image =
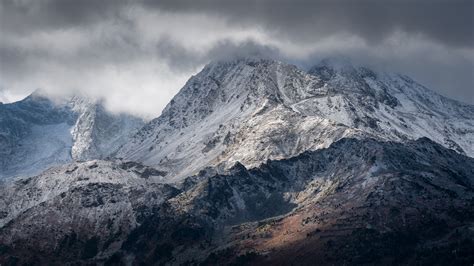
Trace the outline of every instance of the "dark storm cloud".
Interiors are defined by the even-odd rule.
[[[156,0],[0,0],[0,96],[26,92],[34,88],[41,87],[52,92],[84,90],[98,96],[113,98],[118,108],[122,108],[124,101],[131,103],[124,109],[155,115],[187,79],[209,61],[232,57],[254,56],[275,58],[306,67],[327,56],[342,55],[369,64],[408,74],[443,94],[462,101],[474,103],[474,20],[474,1],[456,0],[315,0],[232,0]],[[131,93],[137,96],[135,100],[129,98]]]
[[[401,30],[409,33],[420,34],[449,45],[472,47],[474,43],[474,1],[470,0],[317,0],[242,0],[238,1],[222,0],[162,0],[158,1],[146,0],[139,1],[121,0],[41,0],[33,1],[3,0],[2,29],[18,31],[85,26],[110,18],[124,20],[120,13],[124,9],[131,9],[138,5],[172,12],[202,13],[221,16],[233,23],[245,25],[261,25],[276,34],[301,41],[313,41],[320,36],[346,32],[358,35],[370,41],[379,41],[395,30]]]
[[[206,0],[202,1],[182,0],[167,0],[163,1],[145,1],[145,5],[175,12],[203,12],[209,14],[217,14],[227,17],[234,23],[247,24],[259,23],[281,35],[303,41],[313,41],[322,35],[331,35],[338,32],[345,32],[354,33],[371,41],[379,41],[395,30],[401,30],[409,33],[422,34],[441,42],[450,45],[472,47],[474,43],[474,1],[466,0],[364,0],[357,1],[353,0],[295,0],[291,1],[279,0],[254,0],[228,1]]]
[[[127,4],[125,0],[102,0],[98,1],[94,0],[40,0],[32,1],[10,0],[2,0],[2,5],[0,21],[2,30],[11,31],[22,34],[27,34],[39,30],[47,30],[72,27],[84,27],[104,20],[110,18],[115,18],[119,17],[119,11],[121,7]]]
[[[259,44],[251,40],[247,40],[240,42],[236,42],[227,39],[221,40],[212,46],[209,50],[202,54],[192,53],[178,43],[166,38],[159,41],[156,52],[175,71],[188,71],[194,69],[196,65],[202,65],[211,61],[226,60],[235,58],[252,57],[282,59],[279,50],[275,47]]]

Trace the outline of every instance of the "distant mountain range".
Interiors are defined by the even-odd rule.
[[[36,93],[19,102],[0,105],[0,176],[4,181],[0,186],[0,265],[26,264],[183,265],[258,265],[439,264],[470,265],[474,260],[474,157],[474,107],[441,96],[403,75],[382,72],[354,65],[345,60],[325,59],[307,71],[276,60],[249,58],[212,62],[189,80],[158,117],[148,122],[134,116],[109,113],[100,102],[77,97],[58,102]]]
[[[80,97],[74,97],[70,99],[51,100],[39,92],[35,92],[23,100],[15,103],[0,105],[0,179],[18,176],[28,176],[38,174],[50,167],[74,161],[105,158],[115,151],[136,131],[144,125],[144,120],[126,114],[118,115],[108,112],[100,102]]]

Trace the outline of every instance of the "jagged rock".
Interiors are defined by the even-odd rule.
[[[437,258],[461,263],[469,260],[470,255],[461,253],[473,248],[468,231],[474,217],[472,202],[474,195],[474,159],[461,155],[426,138],[404,143],[386,142],[373,139],[341,139],[325,149],[305,152],[293,158],[269,161],[256,168],[248,169],[237,163],[230,174],[216,174],[196,178],[182,189],[159,183],[160,179],[144,179],[136,172],[137,166],[129,163],[99,161],[80,163],[54,168],[39,176],[14,183],[0,191],[0,202],[7,214],[1,216],[0,245],[5,252],[0,254],[0,262],[5,263],[15,258],[27,263],[38,257],[44,262],[61,264],[70,261],[96,263],[111,260],[118,262],[133,261],[138,264],[163,263],[177,264],[212,261],[216,264],[224,264],[241,260],[243,256],[255,264],[290,263],[296,255],[300,264],[312,264],[316,258],[323,264],[335,264],[371,262],[377,264],[387,260],[407,263],[413,260],[428,263]],[[456,248],[460,253],[454,255],[449,248]],[[67,174],[66,169],[77,169]]]

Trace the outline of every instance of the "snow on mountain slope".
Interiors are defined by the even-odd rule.
[[[79,116],[72,131],[74,143],[71,151],[72,157],[76,160],[87,160],[100,158],[104,158],[113,153],[122,145],[123,145],[130,136],[143,126],[144,121],[138,118],[124,114],[112,114],[105,110],[104,106],[100,103],[82,102],[80,107],[74,107],[80,110]]]
[[[285,105],[282,97],[296,99],[319,92],[321,82],[319,78],[308,74],[294,66],[270,60],[248,59],[226,62],[217,62],[209,64],[197,75],[191,78],[179,93],[175,96],[164,110],[161,116],[150,122],[130,141],[125,144],[118,153],[117,157],[141,162],[167,171],[170,183],[192,174],[207,166],[230,165],[237,161],[249,166],[255,166],[271,158],[275,159],[289,157],[309,149],[324,147],[341,137],[359,135],[359,131],[320,117],[308,117],[297,112]]]
[[[308,72],[322,78],[327,92],[323,97],[309,98],[293,104],[294,108],[308,115],[319,115],[338,122],[376,134],[382,134],[393,140],[415,139],[421,137],[427,137],[447,147],[472,157],[474,156],[474,106],[458,102],[442,96],[430,90],[404,75],[385,73],[378,73],[364,67],[356,67],[347,62],[333,62],[329,60],[324,60]]]
[[[114,250],[121,246],[120,240],[124,240],[146,215],[145,210],[150,206],[157,206],[168,198],[177,194],[178,190],[171,186],[158,183],[163,173],[154,169],[132,162],[94,160],[86,162],[76,162],[50,168],[38,176],[14,180],[0,187],[0,228],[6,228],[13,225],[17,228],[0,237],[3,255],[4,243],[16,242],[21,239],[28,239],[29,244],[35,242],[44,248],[62,253],[61,248],[65,254],[76,248],[74,256],[84,259],[95,256],[89,249],[91,245],[102,239],[109,239],[107,246]],[[41,257],[34,264],[50,264],[57,265],[65,263],[54,262],[56,259]],[[15,250],[21,251],[23,244],[15,246]],[[37,249],[30,249],[29,254],[36,253]],[[0,257],[0,263],[9,265]],[[35,226],[40,226],[45,230],[40,230]],[[25,254],[19,257],[25,258],[29,256]],[[37,225],[32,227],[27,224]],[[142,212],[141,216],[136,214]]]
[[[163,186],[157,184],[165,173],[159,171],[133,162],[94,160],[85,162],[76,162],[50,168],[38,176],[21,179],[15,182],[9,182],[1,187],[2,194],[0,206],[4,214],[0,219],[0,227],[19,215],[23,212],[36,206],[40,205],[44,202],[51,201],[65,193],[73,192],[78,188],[87,187],[91,187],[91,196],[84,192],[84,199],[74,199],[80,202],[75,208],[87,207],[94,204],[92,196],[99,193],[101,184],[106,188],[110,186],[119,191],[134,190],[140,190],[145,191],[143,197],[146,198],[146,193],[150,193],[157,192],[153,188],[154,184],[162,189]],[[124,204],[116,208],[122,211],[128,207]],[[127,203],[118,200],[110,203],[125,204]],[[151,199],[143,202],[144,204],[153,203]],[[154,204],[159,203],[160,199],[156,198]],[[96,204],[101,205],[99,200]],[[109,213],[114,210],[108,210]],[[92,188],[95,185],[96,189]]]
[[[82,160],[106,157],[120,146],[130,134],[143,125],[143,120],[127,115],[119,115],[108,113],[100,103],[78,97],[67,100],[53,101],[37,92],[18,102],[0,105],[0,178],[19,176],[27,176],[37,174],[51,166],[66,163],[75,160]]]
[[[167,106],[160,117],[150,122],[119,150],[118,157],[139,161],[151,166],[162,168],[169,172],[168,181],[175,181],[192,174],[207,166],[217,166],[226,167],[238,161],[249,167],[256,166],[269,159],[288,158],[304,151],[322,148],[343,137],[369,136],[381,139],[401,141],[426,136],[448,147],[474,157],[474,107],[449,100],[430,91],[405,76],[385,74],[377,74],[369,69],[327,60],[312,68],[308,73],[292,65],[266,59],[241,59],[230,61],[214,62],[208,65],[198,74],[192,77]]]

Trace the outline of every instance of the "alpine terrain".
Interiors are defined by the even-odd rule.
[[[277,60],[245,58],[212,62],[189,80],[158,117],[148,122],[132,116],[112,114],[99,102],[77,97],[59,102],[34,94],[19,102],[0,105],[0,176],[4,180],[0,185],[0,265],[354,265],[447,265],[473,265],[474,256],[474,106],[451,100],[432,91],[405,75],[381,72],[353,64],[346,60],[326,59],[306,70]]]
[[[118,152],[117,156],[129,160],[139,161],[151,166],[162,168],[169,172],[168,180],[177,181],[207,166],[228,166],[238,161],[248,167],[256,166],[269,159],[279,159],[292,157],[304,151],[327,147],[336,140],[346,137],[368,136],[383,140],[405,141],[425,136],[446,147],[469,156],[474,157],[474,107],[442,97],[403,75],[377,73],[364,67],[356,67],[344,60],[326,59],[306,72],[295,66],[276,61],[248,59],[208,64],[198,75],[191,78],[184,87],[168,105],[161,116],[148,123]]]

